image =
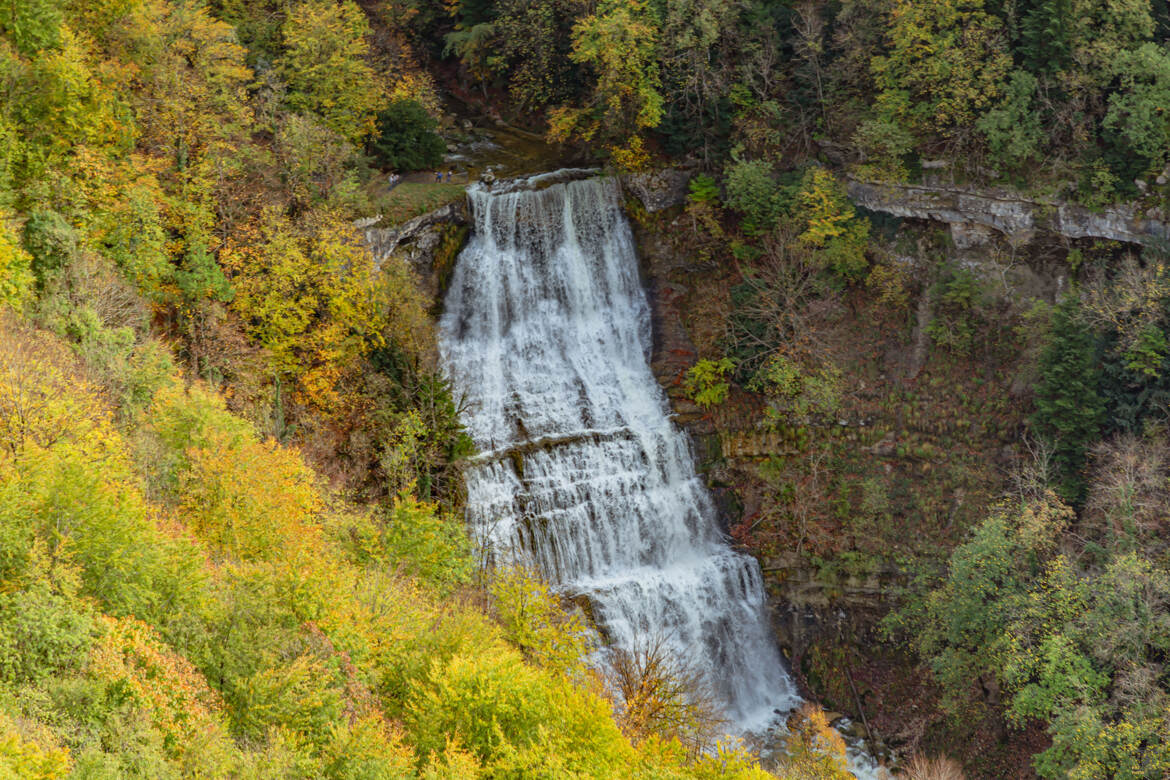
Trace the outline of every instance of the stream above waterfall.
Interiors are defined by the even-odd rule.
[[[736,734],[760,734],[802,701],[785,669],[768,621],[761,572],[755,559],[733,550],[719,529],[710,496],[696,472],[689,440],[669,418],[667,399],[650,371],[650,315],[639,277],[633,236],[622,211],[617,180],[594,176],[534,188],[523,183],[468,188],[475,229],[457,264],[446,298],[439,339],[443,366],[468,407],[462,421],[482,454],[467,469],[467,521],[474,539],[496,563],[518,563],[536,568],[563,596],[588,599],[593,617],[611,646],[632,650],[650,641],[665,643],[711,684]]]

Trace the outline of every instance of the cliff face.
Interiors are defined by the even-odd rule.
[[[1170,237],[1166,216],[1160,208],[1144,209],[1134,204],[1125,204],[1094,211],[1078,204],[1061,201],[1027,198],[1007,190],[980,190],[941,186],[877,183],[850,179],[847,186],[850,197],[858,205],[870,210],[902,217],[939,221],[949,225],[957,248],[967,248],[987,243],[993,231],[1003,234],[1015,245],[1027,244],[1039,233],[1052,233],[1069,239],[1098,238],[1141,244]]]
[[[727,531],[757,557],[764,573],[777,638],[806,693],[831,709],[864,718],[886,745],[913,744],[929,736],[957,756],[964,747],[947,743],[932,703],[938,692],[903,648],[883,641],[879,626],[913,573],[906,562],[942,561],[1004,490],[1004,478],[1022,458],[1020,439],[1031,381],[1011,324],[1021,300],[1052,299],[1069,267],[1061,257],[1050,257],[1051,239],[1011,254],[1006,265],[1000,247],[958,249],[930,243],[936,231],[908,221],[895,239],[874,249],[905,278],[906,300],[895,310],[864,284],[853,285],[816,302],[832,309],[817,339],[841,370],[842,404],[834,418],[787,427],[764,419],[765,398],[733,383],[726,402],[704,411],[684,391],[685,373],[699,359],[727,355],[729,325],[735,318],[743,281],[736,261],[704,257],[681,194],[660,209],[661,201],[633,203],[630,210],[651,307],[654,335],[653,370],[671,399],[676,421],[688,430]],[[1001,228],[1038,237],[1044,224],[1010,201],[955,201],[949,212],[928,196],[872,192],[854,196],[901,215],[921,219],[957,219],[986,231],[988,243]],[[930,326],[935,318],[953,316],[935,288],[942,265],[974,270],[988,297],[970,354],[957,355],[935,343]],[[627,185],[627,195],[641,202],[639,191]]]
[[[686,227],[668,215],[655,222],[633,223],[651,310],[653,334],[652,370],[670,399],[675,421],[689,432],[716,499],[725,529],[735,525],[757,508],[758,479],[754,472],[761,463],[773,458],[797,458],[803,453],[809,432],[793,428],[762,428],[762,400],[756,395],[734,386],[726,403],[705,411],[688,398],[684,389],[685,372],[702,356],[700,345],[711,338],[698,331],[726,312],[707,312],[704,307],[725,298],[734,274],[726,268],[694,260],[677,242]],[[815,572],[798,557],[786,552],[775,555],[758,555],[771,587],[772,606],[782,644],[791,655],[804,641],[803,633],[819,622],[817,611],[842,606],[865,608],[877,606],[878,581],[873,577],[833,583],[819,582]],[[878,444],[885,432],[861,420],[840,420],[818,429],[814,435],[832,438],[861,450]]]

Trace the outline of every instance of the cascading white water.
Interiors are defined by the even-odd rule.
[[[472,187],[469,192],[476,228],[455,269],[440,327],[440,348],[449,377],[470,402],[463,422],[482,453],[467,473],[469,527],[500,558],[534,564],[563,594],[586,596],[611,645],[630,648],[657,636],[705,674],[742,733],[756,730],[801,701],[784,669],[766,619],[761,575],[756,560],[731,550],[718,529],[711,500],[695,471],[687,437],[669,421],[667,401],[649,368],[650,324],[648,305],[640,284],[632,234],[619,206],[617,183],[613,179],[591,178],[545,187]]]

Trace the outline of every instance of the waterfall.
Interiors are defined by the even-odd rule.
[[[652,638],[661,639],[705,676],[742,733],[759,729],[801,701],[785,671],[767,620],[761,573],[755,559],[731,550],[718,528],[711,499],[695,471],[688,439],[669,419],[667,401],[649,368],[650,315],[640,281],[632,234],[620,207],[617,183],[613,179],[592,178],[547,186],[473,187],[468,191],[476,226],[453,275],[440,328],[440,349],[448,375],[470,404],[463,422],[482,453],[467,471],[468,522],[473,535],[499,559],[534,565],[562,594],[588,597],[594,617],[612,645],[631,649]]]

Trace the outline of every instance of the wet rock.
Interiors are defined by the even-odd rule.
[[[864,740],[869,739],[869,732],[862,723],[846,719],[842,719],[833,725],[838,731],[847,738],[858,740]]]

